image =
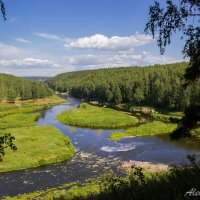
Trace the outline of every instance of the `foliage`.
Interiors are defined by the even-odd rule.
[[[51,126],[38,126],[36,127],[29,127],[17,128],[7,129],[2,133],[7,132],[11,133],[11,135],[15,137],[15,144],[17,147],[17,151],[13,153],[10,149],[6,149],[6,153],[3,161],[0,166],[0,172],[25,169],[53,163],[61,162],[69,159],[73,157],[75,150],[70,140],[65,136],[57,129]]]
[[[183,79],[188,63],[175,63],[177,64],[158,65],[147,67],[132,67],[116,68],[71,72],[60,74],[53,78],[48,80],[49,85],[55,90],[62,92],[70,92],[71,95],[75,97],[80,98],[112,104],[118,104],[122,103],[129,104],[133,106],[149,106],[175,110],[182,110],[193,102],[199,97],[200,87],[200,80],[192,84],[186,89],[183,87],[184,81]]]
[[[0,0],[0,2],[1,12],[4,20],[6,20],[6,14],[5,5],[3,1],[4,0]]]
[[[16,101],[18,99],[24,100],[31,99],[43,98],[48,97],[53,95],[53,93],[51,89],[49,89],[47,85],[43,82],[39,82],[28,80],[21,78],[16,77],[11,75],[4,74],[0,74],[0,102],[5,101],[11,102],[11,103]]]
[[[175,124],[167,124],[163,122],[157,121],[153,121],[155,122],[151,122],[143,124],[139,126],[133,127],[127,129],[123,132],[115,132],[110,135],[110,139],[114,140],[118,140],[122,138],[122,137],[135,136],[147,136],[160,134],[164,134],[169,133],[176,129],[177,125]]]
[[[159,2],[155,1],[154,5],[150,7],[149,12],[150,17],[149,21],[146,25],[145,31],[148,33],[149,30],[152,34],[154,38],[157,31],[160,34],[157,41],[160,48],[160,52],[163,54],[165,50],[165,47],[171,43],[172,34],[178,31],[182,33],[181,39],[185,38],[186,42],[183,51],[184,55],[190,58],[190,66],[187,70],[186,77],[187,79],[194,80],[200,76],[200,57],[199,59],[200,51],[200,29],[199,25],[200,15],[200,2],[197,0],[179,0],[178,5],[171,0],[166,0],[166,7],[161,7]]]
[[[194,196],[186,195],[186,192],[190,191],[193,188],[200,189],[200,184],[199,180],[200,176],[200,168],[199,163],[196,162],[194,156],[190,156],[189,158],[192,162],[192,166],[175,167],[166,172],[148,173],[144,172],[142,168],[133,166],[132,170],[132,174],[129,176],[123,177],[112,173],[108,173],[85,184],[80,187],[74,185],[71,189],[52,190],[37,192],[38,193],[20,195],[16,197],[7,197],[6,200],[14,200],[19,199],[23,200],[28,199],[35,199],[40,198],[46,200],[111,200],[142,200],[169,200],[196,199],[200,198]]]
[[[15,139],[10,133],[5,133],[4,135],[0,136],[0,162],[2,162],[2,158],[5,154],[5,149],[9,147],[11,149],[14,151],[18,149],[17,148],[13,142]]]
[[[177,129],[171,134],[171,138],[173,139],[177,139],[181,137],[181,136],[186,137],[190,137],[192,129],[198,128],[199,127],[200,115],[200,105],[191,105],[190,107],[186,109],[185,114],[185,116],[181,119],[181,123],[179,123],[179,125]]]
[[[179,0],[178,5],[171,0],[167,0],[165,8],[161,7],[159,2],[155,1],[154,5],[150,7],[149,13],[150,19],[146,26],[145,30],[146,32],[150,31],[154,38],[157,31],[159,36],[157,41],[160,48],[161,53],[163,54],[165,50],[165,47],[171,43],[172,34],[179,31],[182,35],[181,39],[185,39],[185,45],[183,51],[184,56],[190,58],[189,66],[186,70],[185,77],[188,82],[184,85],[188,87],[195,81],[199,81],[200,77],[200,29],[199,25],[200,17],[200,0]],[[172,139],[177,139],[182,136],[185,137],[191,136],[191,130],[197,125],[200,118],[200,111],[199,98],[196,98],[196,101],[192,102],[187,108],[185,112],[185,116],[180,122],[178,129],[172,134]],[[189,113],[195,110],[195,114]],[[192,120],[189,118],[192,117]]]
[[[79,108],[76,108],[68,109],[58,115],[57,118],[61,123],[70,125],[75,126],[83,127],[98,128],[109,128],[107,129],[126,127],[131,126],[137,123],[138,119],[134,116],[130,116],[130,114],[124,112],[118,111],[108,108],[93,106],[86,103],[82,103]]]

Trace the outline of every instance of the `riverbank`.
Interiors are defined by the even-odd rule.
[[[81,127],[94,128],[117,129],[125,127],[129,127],[134,125],[138,123],[139,120],[135,117],[130,114],[125,112],[117,111],[113,109],[102,107],[93,106],[86,103],[82,103],[79,107],[72,108],[65,111],[58,115],[56,119],[58,119],[61,123],[73,126]]]
[[[150,136],[160,134],[165,134],[170,133],[176,129],[177,127],[177,125],[175,124],[167,124],[163,122],[159,121],[153,121],[155,122],[144,123],[146,124],[141,124],[141,125],[136,127],[132,127],[127,129],[123,132],[114,132],[110,135],[110,139],[115,140],[119,140],[124,137],[142,136]]]
[[[142,199],[144,200],[167,199],[184,199],[185,194],[192,188],[189,187],[199,188],[200,184],[199,180],[200,172],[199,165],[194,165],[190,167],[178,167],[170,169],[168,171],[153,173],[145,173],[142,168],[138,167],[132,167],[132,173],[128,176],[124,177],[111,173],[106,173],[101,176],[94,179],[90,179],[81,185],[79,183],[75,183],[63,185],[57,188],[50,189],[43,191],[38,191],[33,193],[21,195],[14,197],[9,197],[3,199],[5,200],[17,200],[36,199],[51,200],[53,199],[60,200],[64,199],[69,200],[83,200],[87,199],[98,200],[111,200],[122,199],[131,200],[133,199],[138,200]]]
[[[9,171],[26,169],[60,162],[67,160],[72,158],[75,152],[75,149],[72,144],[70,140],[65,136],[57,129],[51,126],[37,126],[33,127],[25,127],[21,128],[7,129],[1,133],[8,132],[15,137],[15,145],[17,146],[17,150],[14,152],[8,149],[7,148],[6,153],[0,166],[0,172],[5,172]]]
[[[42,113],[38,112],[46,109],[48,108],[46,107],[60,104],[67,103],[66,100],[54,95],[54,96],[45,98],[45,99],[18,100],[13,104],[5,102],[0,103],[0,127],[1,131],[0,134],[9,133],[16,138],[14,142],[18,149],[14,152],[7,148],[3,157],[3,161],[0,166],[0,172],[5,172],[9,171],[26,169],[60,162],[67,160],[72,158],[75,152],[75,149],[72,144],[70,140],[65,136],[56,128],[52,126],[40,126],[42,127],[35,126],[38,120]]]

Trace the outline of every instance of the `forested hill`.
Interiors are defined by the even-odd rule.
[[[20,99],[24,100],[28,99],[43,98],[52,95],[53,93],[51,89],[49,89],[48,85],[44,83],[28,80],[22,78],[16,77],[12,75],[4,74],[0,73],[0,101],[2,101],[4,100],[12,102],[16,100],[16,99]]]
[[[102,102],[117,103],[115,104],[124,103],[130,103],[136,105],[145,105],[165,107],[171,109],[182,110],[186,106],[196,99],[200,97],[200,83],[199,81],[186,89],[182,86],[184,82],[183,76],[186,68],[188,67],[186,62],[172,64],[151,66],[147,67],[134,67],[114,68],[82,71],[63,73],[53,78],[48,80],[49,85],[55,90],[62,92],[70,92],[73,97],[84,98],[92,100],[97,100]]]

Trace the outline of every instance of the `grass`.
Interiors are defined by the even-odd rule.
[[[36,124],[38,117],[39,119],[40,114],[36,112],[37,113],[21,114],[14,114],[10,115],[0,118],[0,129],[13,128],[17,127],[21,127],[34,126]]]
[[[4,130],[2,133],[8,132],[16,138],[14,142],[17,147],[17,151],[14,152],[8,149],[7,149],[2,163],[0,163],[0,172],[3,172],[15,170],[19,170],[55,163],[61,162],[69,159],[73,157],[75,150],[70,140],[65,136],[57,129],[51,126],[40,126],[36,127],[28,127],[8,129]]]
[[[55,95],[51,96],[44,99],[24,100],[18,100],[13,104],[5,102],[0,103],[0,118],[5,116],[13,114],[26,113],[30,113],[35,112],[46,109],[47,106],[51,106],[63,103],[67,103],[65,102],[67,101]]]
[[[69,125],[81,127],[96,128],[106,128],[110,129],[115,128],[119,128],[126,127],[134,125],[139,121],[136,117],[132,116],[127,113],[119,111],[114,110],[109,108],[93,106],[86,103],[82,103],[79,108],[68,109],[57,116],[57,118],[61,123]]]
[[[14,103],[22,105],[26,105],[31,106],[29,105],[44,106],[51,106],[60,104],[68,102],[66,100],[56,95],[55,95],[45,98],[34,99],[22,101],[17,101]]]
[[[110,139],[115,140],[119,140],[123,137],[136,136],[150,136],[160,134],[164,134],[169,133],[176,129],[177,125],[175,124],[167,124],[163,122],[158,121],[154,121],[149,123],[143,124],[137,127],[134,127],[126,129],[124,132],[115,132],[110,135]]]
[[[182,118],[183,114],[182,115],[180,111],[180,114],[177,114],[177,111],[176,113],[170,112],[172,113],[166,114],[155,113],[151,114],[151,117],[157,120],[168,121],[180,120]]]
[[[13,104],[4,102],[0,103],[0,129],[12,128],[19,127],[23,127],[32,126],[36,124],[36,122],[40,115],[38,112],[47,108],[47,106],[50,106],[66,102],[65,100],[57,96],[53,96],[44,99],[26,100],[20,101],[22,100],[18,100]]]

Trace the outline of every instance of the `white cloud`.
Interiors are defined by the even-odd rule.
[[[66,62],[70,65],[76,66],[79,69],[92,69],[108,67],[115,67],[136,66],[141,66],[159,64],[178,62],[178,60],[169,57],[158,55],[153,55],[147,52],[143,52],[139,54],[136,54],[132,51],[128,52],[125,52],[113,54],[107,54],[95,55],[97,54],[80,55],[70,56],[66,57]]]
[[[115,36],[110,37],[110,38],[101,34],[96,34],[92,36],[75,39],[69,42],[64,45],[65,48],[76,48],[89,49],[108,50],[120,51],[125,50],[131,49],[134,47],[144,45],[151,42],[152,41],[152,37],[148,35],[141,34],[137,34],[132,36],[123,37]]]
[[[20,49],[14,46],[5,44],[0,42],[0,58],[5,57],[11,57],[15,56],[14,57],[18,55],[20,51]]]
[[[59,67],[59,65],[52,61],[47,59],[30,58],[24,58],[22,59],[3,60],[0,60],[0,67],[16,67],[14,66],[22,67],[33,66],[37,68],[47,67],[50,68],[55,67]]]
[[[28,44],[32,42],[31,41],[21,38],[15,38],[16,41],[22,43]]]
[[[46,33],[36,32],[35,35],[36,35],[43,38],[51,40],[57,40],[55,41],[65,42],[69,40],[65,38],[54,34]]]

